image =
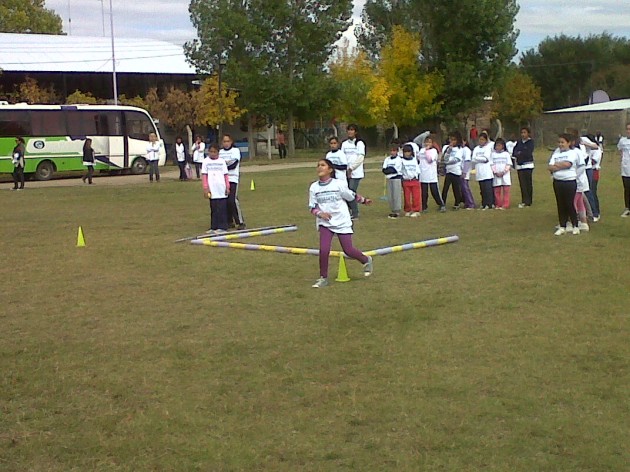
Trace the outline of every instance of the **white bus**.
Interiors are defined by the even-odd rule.
[[[163,166],[166,160],[165,148],[153,119],[146,111],[140,108],[127,106],[93,105],[34,105],[20,104],[10,105],[0,103],[0,173],[8,173],[14,171],[11,158],[16,136],[24,137],[26,144],[25,163],[25,173],[34,174],[37,180],[48,180],[57,172],[83,170],[82,159],[82,149],[86,138],[92,138],[92,146],[95,151],[95,170],[106,171],[119,171],[128,169],[134,174],[144,173],[147,167],[146,156],[149,134],[155,133],[162,144],[160,154],[159,165]]]

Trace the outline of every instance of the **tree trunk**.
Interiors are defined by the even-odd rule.
[[[255,116],[251,112],[248,116],[248,142],[249,156],[252,161],[257,155],[257,143],[256,143],[254,127],[255,121]]]
[[[334,132],[334,136],[337,137],[339,136],[339,133],[337,125],[333,123],[332,126]]]
[[[396,124],[397,123],[393,123],[393,129],[394,129],[393,133],[393,137],[394,139],[398,139],[399,137],[399,130]]]
[[[294,120],[293,113],[290,111],[287,117],[288,139],[288,152],[289,156],[295,156],[295,148],[294,125]]]
[[[269,123],[267,125],[267,152],[268,160],[272,160],[272,147],[273,131],[273,127],[274,126]]]
[[[193,132],[190,126],[191,125],[186,125],[186,127],[185,127],[188,139],[188,148],[189,150],[192,149],[193,143]]]

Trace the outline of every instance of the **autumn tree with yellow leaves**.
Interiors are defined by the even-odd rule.
[[[519,126],[527,124],[542,113],[543,105],[541,94],[541,88],[534,83],[530,76],[518,70],[512,70],[508,74],[504,83],[493,95],[493,113],[496,117],[504,119]]]

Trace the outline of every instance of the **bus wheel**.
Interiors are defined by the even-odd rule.
[[[35,174],[36,180],[41,181],[46,181],[51,179],[54,173],[55,169],[53,164],[49,161],[43,161],[38,164]]]
[[[134,160],[132,165],[131,168],[131,173],[135,175],[141,174],[145,173],[147,167],[147,163],[145,159],[141,157],[139,157]]]

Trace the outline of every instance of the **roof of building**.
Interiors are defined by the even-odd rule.
[[[108,73],[112,72],[112,46],[110,37],[97,37],[0,33],[0,69],[16,72],[59,72]],[[122,73],[171,74],[196,74],[195,70],[187,61],[182,47],[168,42],[149,39],[115,38],[116,71]]]
[[[616,111],[630,109],[630,99],[621,99],[612,101],[580,106],[548,111],[544,113],[550,114],[559,113],[584,112],[595,112]]]

